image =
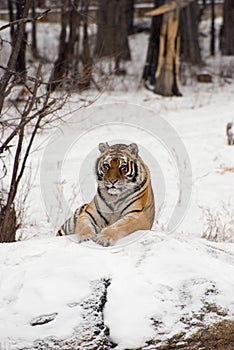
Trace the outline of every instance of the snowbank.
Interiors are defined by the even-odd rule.
[[[188,326],[184,320],[191,319],[196,315],[204,313],[204,321],[209,323],[224,317],[234,318],[234,246],[226,244],[222,246],[196,239],[188,239],[148,231],[139,241],[123,247],[109,248],[100,248],[94,244],[78,245],[75,236],[28,241],[12,244],[4,244],[0,246],[0,273],[1,277],[0,298],[0,342],[9,344],[9,349],[18,349],[30,345],[33,341],[50,337],[61,339],[71,336],[77,328],[82,335],[83,319],[82,303],[92,292],[92,283],[97,280],[110,279],[110,285],[107,289],[107,299],[103,314],[104,322],[110,331],[110,340],[118,344],[120,349],[143,346],[146,341],[152,339],[165,340]],[[54,314],[54,320],[33,326],[31,322],[40,316]],[[218,310],[209,311],[206,305],[216,304]],[[86,314],[86,322],[91,324],[93,313]],[[190,325],[190,332],[197,328]]]

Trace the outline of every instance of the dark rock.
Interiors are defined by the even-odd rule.
[[[107,298],[107,289],[111,282],[110,279],[102,279],[91,283],[92,290],[91,295],[80,303],[73,302],[67,305],[67,307],[74,307],[78,306],[82,308],[83,321],[78,325],[70,337],[62,340],[51,336],[47,338],[38,340],[33,343],[31,347],[20,348],[19,350],[93,350],[108,350],[113,348],[114,346],[109,339],[109,329],[104,323],[103,311]],[[52,321],[52,316],[56,317],[57,314],[52,314],[48,315],[44,315],[37,317],[31,321],[31,325],[35,326],[44,324],[48,322]]]
[[[51,313],[53,314],[42,315],[38,316],[31,320],[30,325],[33,326],[43,325],[48,323],[54,320],[58,314],[59,313]]]
[[[212,82],[212,78],[211,74],[207,73],[199,73],[201,74],[197,74],[197,78],[198,82],[205,83],[210,83]]]

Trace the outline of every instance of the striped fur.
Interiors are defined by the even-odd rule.
[[[123,144],[118,144],[110,146],[106,143],[99,144],[100,155],[97,160],[95,169],[98,186],[96,194],[91,202],[77,209],[72,217],[67,220],[58,231],[57,235],[77,233],[80,242],[91,239],[104,246],[112,245],[119,239],[137,230],[151,229],[153,223],[155,210],[154,203],[154,198],[151,185],[150,174],[148,168],[138,154],[138,146],[133,143],[128,146]]]

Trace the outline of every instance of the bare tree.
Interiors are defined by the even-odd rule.
[[[88,14],[89,0],[61,0],[61,25],[59,45],[57,58],[54,64],[54,68],[50,78],[49,88],[53,91],[58,87],[65,83],[66,88],[73,89],[75,88],[84,89],[88,88],[92,79],[92,60],[90,50],[88,30]],[[82,34],[82,42],[80,39]]]
[[[34,76],[27,75],[19,86],[18,74],[16,69],[18,56],[24,36],[25,23],[34,21],[42,15],[38,15],[34,18],[30,18],[28,15],[30,0],[24,0],[23,10],[24,10],[22,17],[0,27],[0,31],[11,28],[16,32],[15,26],[17,26],[17,35],[14,35],[14,44],[11,48],[11,52],[6,66],[1,66],[3,72],[0,82],[0,165],[1,172],[0,179],[0,242],[13,242],[16,238],[16,232],[20,223],[18,220],[19,214],[16,204],[20,185],[25,174],[26,167],[36,136],[45,126],[52,125],[59,118],[57,113],[65,104],[69,95],[69,91],[53,94],[50,87],[51,82],[44,81],[42,71],[42,65],[39,64]],[[69,14],[72,18],[70,26],[69,43],[77,43],[76,19],[78,14],[75,7],[74,12]],[[83,59],[85,63],[83,66],[89,69],[89,48],[86,41],[87,37],[87,22],[84,21],[83,30],[83,49],[84,55]],[[66,62],[73,63],[73,51],[69,45],[66,54]],[[84,81],[80,76],[78,82],[81,86],[87,84],[87,75]],[[83,8],[85,12],[88,8],[83,1]],[[92,103],[92,101],[85,101],[85,105]],[[61,75],[60,83],[63,84]],[[66,33],[62,33],[66,38]],[[11,161],[7,160],[11,157]],[[14,94],[18,92],[17,96]]]
[[[223,7],[223,23],[221,35],[221,48],[222,54],[227,55],[234,55],[234,25],[233,27],[234,19],[234,4],[233,0],[224,0]]]
[[[15,19],[14,14],[14,9],[13,2],[12,0],[8,0],[8,9],[9,19],[10,23],[13,23]],[[14,26],[11,26],[10,30],[11,40],[13,44],[13,42],[15,33]]]
[[[38,58],[39,56],[37,44],[37,31],[36,20],[32,21],[32,42],[31,46],[33,57]],[[36,18],[36,0],[31,0],[31,6],[32,14],[32,18]]]
[[[160,30],[162,23],[162,16],[153,16],[152,19],[151,28],[148,47],[147,55],[143,73],[143,79],[147,85],[149,84],[152,86],[156,85],[155,84],[155,78],[156,80],[155,73],[157,68],[159,56],[160,44]],[[157,2],[157,6],[159,7],[164,4],[164,0],[160,0]]]
[[[188,6],[184,7],[181,11],[180,23],[181,39],[181,60],[189,63],[195,65],[202,65],[201,53],[199,45],[198,34],[198,28],[200,16],[199,6],[197,2],[193,0]]]
[[[147,15],[155,17],[152,21],[151,31],[146,62],[144,69],[143,76],[146,87],[163,96],[181,96],[181,93],[179,89],[179,78],[180,56],[180,15],[181,9],[189,5],[192,0],[174,0],[176,1],[162,0],[159,1],[155,0],[155,9],[147,13]]]
[[[12,48],[11,54],[8,61],[7,68],[4,73],[0,80],[0,114],[1,112],[3,107],[3,103],[7,93],[6,93],[9,82],[12,77],[16,78],[15,72],[19,55],[25,35],[25,21],[22,20],[17,22],[18,23],[17,27],[17,31],[14,30],[13,33],[15,33],[12,45],[13,50]],[[28,14],[30,6],[30,0],[24,0],[23,9],[21,16],[21,19],[24,19],[28,18]]]
[[[90,47],[88,29],[88,13],[89,1],[87,0],[83,2],[82,23],[83,33],[82,50],[81,57],[81,61],[83,65],[83,70],[81,74],[81,79],[79,79],[78,86],[81,91],[89,88],[91,83],[93,80],[92,76],[93,62],[91,55]]]
[[[210,32],[211,36],[210,43],[210,52],[211,56],[214,56],[215,54],[215,0],[211,0],[211,27]]]
[[[111,1],[107,0],[99,0],[98,19],[98,28],[95,51],[95,56],[99,58],[106,57],[114,59],[115,63],[115,67],[118,73],[120,65],[121,61],[131,60],[130,50],[128,42],[128,25],[129,23],[127,19],[127,0],[115,0]]]
[[[76,35],[76,27],[74,27],[74,22],[72,19],[70,22],[69,30],[70,30],[69,36],[67,35],[68,15],[68,0],[61,0],[61,26],[59,43],[58,54],[56,61],[54,63],[54,68],[50,78],[50,83],[49,88],[51,91],[55,90],[57,86],[61,85],[61,83],[67,75],[70,56],[71,56],[71,51],[75,50],[75,43],[74,43]],[[70,11],[71,20],[76,14],[75,9],[74,9]],[[77,32],[77,38],[79,38],[79,34]],[[79,17],[77,17],[77,22],[79,21]],[[70,43],[70,46],[67,41],[68,39]],[[76,26],[79,28],[79,25]],[[69,39],[66,38],[69,37]]]
[[[27,76],[27,81],[21,89],[16,99],[12,100],[13,104],[11,108],[15,109],[14,115],[15,115],[14,121],[8,119],[6,110],[4,110],[0,120],[0,126],[7,131],[4,139],[4,132],[0,145],[0,156],[3,161],[3,165],[7,170],[7,174],[10,179],[9,187],[4,183],[2,190],[2,197],[0,201],[0,211],[1,215],[0,226],[0,242],[11,242],[15,240],[16,231],[18,227],[17,219],[17,214],[15,210],[15,202],[18,189],[26,168],[26,164],[34,141],[37,134],[45,124],[50,123],[57,117],[53,113],[62,108],[67,98],[56,98],[52,97],[50,91],[46,91],[43,82],[41,74],[41,66],[39,66],[36,77],[32,79]],[[4,158],[10,153],[13,158],[13,164],[8,165],[4,162]]]
[[[37,134],[44,124],[51,122],[54,118],[54,112],[63,107],[66,98],[57,99],[52,96],[50,92],[45,89],[46,84],[43,81],[41,73],[41,66],[39,66],[35,77],[24,77],[23,84],[18,94],[17,98],[11,97],[13,90],[17,87],[19,74],[17,65],[19,54],[22,49],[22,43],[24,39],[25,27],[25,23],[29,20],[28,15],[30,0],[25,0],[24,3],[20,2],[23,8],[22,16],[11,23],[0,28],[0,31],[16,24],[18,29],[14,29],[14,39],[8,63],[5,67],[1,67],[4,71],[0,80],[0,128],[1,132],[0,151],[0,165],[2,169],[0,196],[0,242],[11,242],[15,240],[16,231],[18,227],[17,214],[15,206],[15,202],[18,189],[26,168],[26,164],[34,141]],[[14,158],[11,164],[6,163],[6,158],[9,154]],[[9,113],[14,108],[14,118],[10,117]],[[9,181],[4,182],[4,176],[8,177]],[[30,133],[27,133],[28,128],[30,128]]]
[[[161,16],[155,18],[152,22],[151,32],[145,69],[144,70],[143,77],[147,88],[149,80],[153,87],[154,92],[164,96],[173,96],[171,95],[181,96],[178,85],[179,77],[179,61],[180,45],[179,22],[179,8],[176,3],[172,3],[167,0],[164,2],[155,0],[156,9],[147,14],[151,16]]]
[[[128,34],[132,34],[134,31],[134,14],[135,4],[135,0],[126,0],[126,14],[127,28]]]
[[[13,22],[18,20],[20,23],[20,19],[25,18],[25,9],[28,13],[28,7],[30,3],[24,0],[8,0],[8,8],[10,21]],[[24,30],[22,39],[19,52],[18,53],[17,61],[16,66],[16,70],[19,74],[19,79],[24,79],[26,75],[26,59],[25,57],[26,51],[27,35],[24,26]],[[11,29],[11,41],[13,46],[15,44],[14,43],[18,34],[19,27],[17,25],[16,27],[12,26]],[[25,8],[26,5],[26,10]]]

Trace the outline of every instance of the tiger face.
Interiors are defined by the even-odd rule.
[[[108,194],[113,195],[117,195],[127,190],[132,188],[135,183],[137,179],[138,170],[137,166],[136,161],[138,157],[138,148],[136,144],[130,144],[129,146],[121,144],[110,146],[106,143],[99,144],[99,149],[101,153],[100,157],[97,159],[96,168],[97,179],[99,187],[106,190]]]

